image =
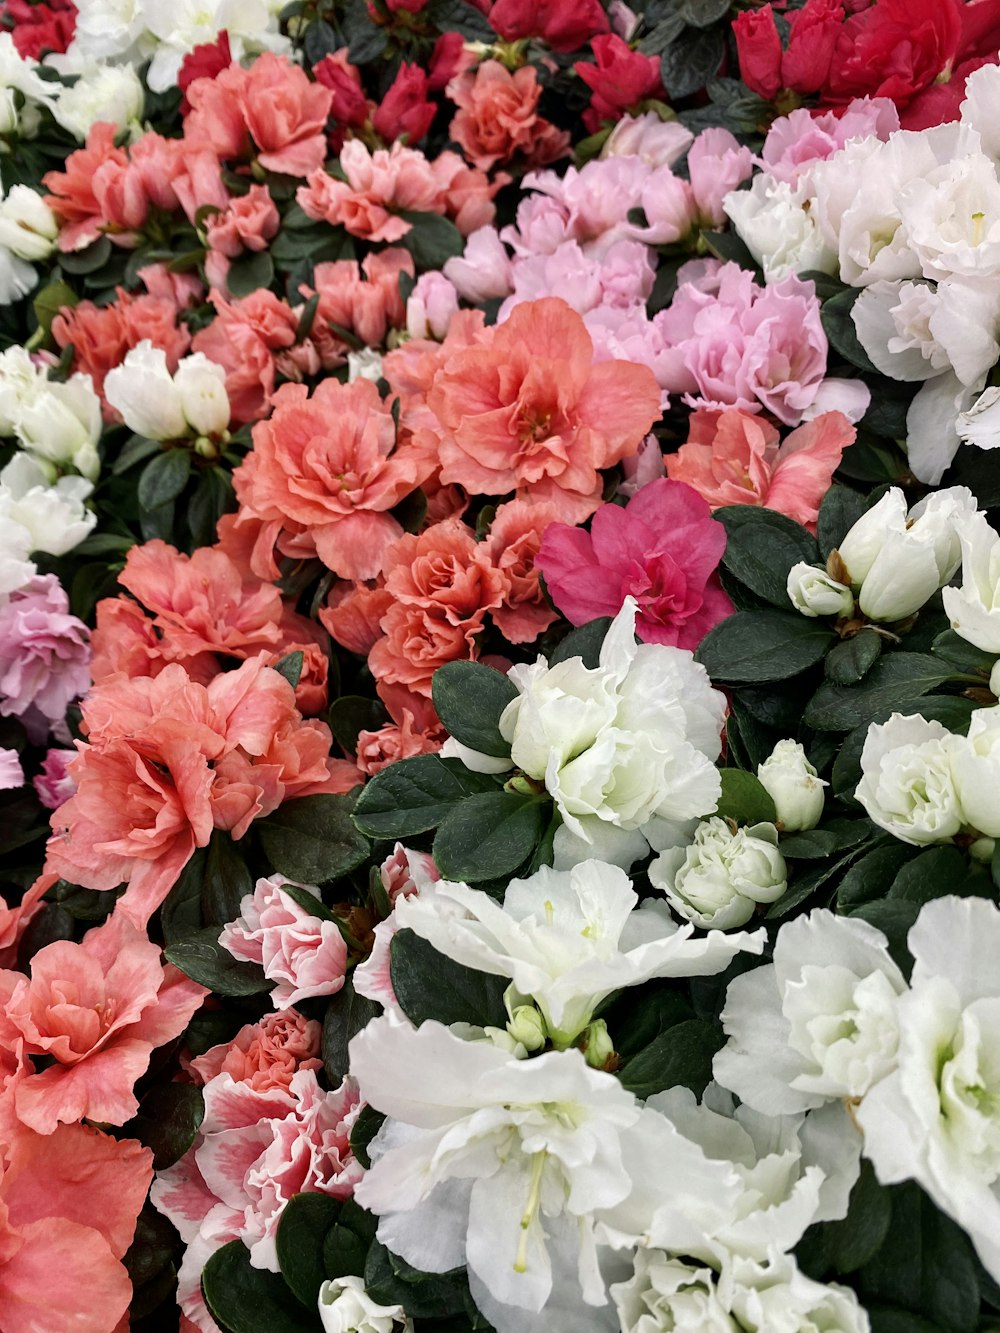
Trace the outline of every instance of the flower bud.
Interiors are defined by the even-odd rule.
[[[381,1333],[394,1327],[397,1320],[402,1321],[407,1330],[413,1327],[401,1305],[385,1306],[377,1303],[368,1293],[361,1277],[349,1275],[324,1281],[319,1290],[319,1315],[324,1333]]]
[[[817,770],[808,759],[801,744],[789,739],[778,741],[771,754],[757,769],[757,777],[774,802],[778,819],[786,832],[809,830],[816,826],[822,816],[825,798],[823,790],[828,784],[817,777]]]
[[[48,258],[54,249],[59,227],[55,215],[37,192],[25,185],[14,185],[0,204],[0,244],[16,257],[29,262],[37,262]]]
[[[544,1020],[540,1012],[533,1005],[520,1005],[514,1009],[510,1020],[507,1025],[507,1031],[514,1040],[521,1043],[528,1052],[540,1051],[546,1043],[548,1036]]]
[[[582,1035],[582,1048],[587,1064],[596,1069],[604,1069],[610,1059],[614,1054],[614,1044],[608,1032],[605,1021],[599,1019],[590,1023]]]
[[[201,353],[195,353],[180,361],[172,381],[179,397],[181,410],[192,430],[199,435],[207,436],[220,434],[228,428],[231,414],[230,404],[225,385],[226,372],[223,367],[211,361]]]
[[[786,584],[788,595],[795,609],[807,617],[834,616],[840,617],[850,615],[854,606],[854,598],[850,589],[827,574],[824,570],[800,561],[790,569]]]
[[[728,929],[745,924],[753,914],[757,903],[771,903],[781,897],[787,886],[787,873],[784,859],[778,848],[778,834],[774,824],[761,823],[734,831],[723,818],[713,817],[699,824],[692,844],[686,848],[672,848],[660,854],[651,864],[648,872],[651,884],[666,894],[672,908],[685,919],[703,928]]]
[[[120,412],[126,425],[137,434],[154,440],[172,440],[184,437],[189,432],[179,392],[167,367],[166,353],[147,340],[143,340],[128,352],[123,363],[109,372],[105,378],[104,393],[108,402]]]

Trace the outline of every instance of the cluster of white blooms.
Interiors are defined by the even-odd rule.
[[[15,346],[0,354],[0,434],[14,436],[22,448],[29,452],[52,482],[60,470],[72,469],[95,482],[100,466],[97,448],[102,429],[101,403],[89,375],[76,373],[64,382],[50,381],[47,367],[32,358],[24,347]],[[0,204],[0,236],[3,223]]]
[[[150,439],[165,441],[223,434],[230,424],[230,406],[225,384],[225,369],[198,352],[182,359],[173,375],[169,372],[165,351],[144,339],[126,354],[125,360],[106,375],[104,390],[108,402],[119,411],[129,429]]]
[[[995,1279],[1000,1270],[1000,908],[985,899],[944,897],[924,905],[906,943],[915,963],[909,984],[889,955],[885,936],[864,922],[818,910],[781,928],[771,963],[731,982],[722,1019],[729,1041],[715,1058],[714,1075],[750,1108],[765,1115],[815,1114],[847,1103],[863,1136],[862,1149],[883,1184],[914,1180],[967,1231],[985,1267]]]
[[[62,476],[52,485],[48,474],[41,464],[28,453],[17,454],[0,472],[0,600],[25,584],[37,571],[29,556],[36,552],[62,556],[80,543],[94,527],[97,515],[86,509],[84,503],[93,489],[91,482],[80,476]]]

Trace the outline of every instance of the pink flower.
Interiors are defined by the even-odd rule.
[[[230,1042],[214,1046],[200,1056],[190,1061],[190,1067],[205,1085],[220,1074],[226,1073],[237,1083],[244,1083],[260,1093],[278,1089],[287,1090],[297,1070],[317,1070],[323,1067],[320,1057],[321,1025],[317,1020],[307,1020],[295,1009],[265,1015],[259,1022],[245,1025]]]
[[[0,747],[0,790],[9,790],[19,788],[24,784],[25,778],[17,752],[12,749]]]
[[[748,148],[741,145],[728,130],[712,126],[700,133],[688,152],[688,170],[695,201],[703,226],[721,227],[727,222],[722,203],[724,196],[736,188],[753,173],[753,156]]]
[[[641,444],[637,453],[624,460],[622,466],[623,477],[618,489],[618,493],[628,499],[635,495],[640,489],[656,479],[666,475],[664,460],[659,443],[655,436],[650,433]]]
[[[437,110],[435,104],[427,98],[428,85],[426,72],[417,65],[402,62],[391,85],[372,116],[372,127],[382,139],[391,142],[405,134],[408,143],[412,144],[422,139],[430,128]]]
[[[278,231],[280,217],[266,186],[253,184],[246,195],[233,198],[224,211],[210,215],[204,224],[209,248],[231,259],[237,257],[244,251],[261,252]]]
[[[493,619],[504,637],[512,643],[531,643],[558,618],[541,589],[536,559],[546,527],[563,517],[558,504],[515,499],[498,507],[485,543],[495,564],[508,579],[509,587],[502,604],[493,611]]]
[[[796,184],[801,174],[815,161],[828,159],[851,139],[874,137],[884,141],[899,128],[899,116],[895,105],[889,98],[864,98],[852,100],[842,115],[830,111],[814,115],[803,107],[773,121],[765,139],[761,156],[764,167],[776,179]]]
[[[725,528],[711,517],[707,503],[689,487],[674,481],[660,478],[637,492],[624,508],[611,504],[603,505],[593,517],[590,532],[556,523],[548,528],[536,560],[555,603],[575,626],[599,617],[616,615],[628,594],[639,603],[635,632],[644,641],[693,649],[713,626],[733,612],[733,607],[714,574],[726,544]]]
[[[132,1088],[147,1068],[153,1049],[177,1037],[209,993],[171,965],[161,966],[159,948],[116,911],[102,926],[89,930],[80,944],[62,940],[46,946],[33,956],[31,979],[15,973],[5,975],[11,992],[5,1006],[7,1024],[21,1038],[20,1057],[27,1070],[14,1089],[14,1108],[20,1120],[41,1134],[51,1134],[59,1123],[87,1119],[119,1125],[130,1119],[139,1106]],[[44,1056],[52,1063],[34,1073],[31,1057]]]
[[[47,809],[54,810],[73,795],[76,789],[76,784],[68,772],[68,764],[77,757],[75,750],[53,748],[48,750],[40,773],[33,778],[33,785],[40,801]]]
[[[493,297],[504,297],[510,292],[512,284],[511,264],[506,251],[494,227],[487,226],[472,232],[467,239],[463,255],[446,261],[443,274],[456,288],[460,296],[474,303],[483,302]]]
[[[369,957],[354,970],[353,979],[357,993],[382,1005],[387,1009],[398,1010],[398,1003],[392,985],[390,970],[390,949],[392,937],[398,929],[394,910],[387,918],[375,926],[372,951]],[[432,890],[432,886],[442,877],[430,855],[409,849],[397,842],[393,851],[380,866],[380,879],[393,907],[398,898]]]
[[[313,916],[282,889],[282,885],[294,883],[280,876],[258,879],[253,895],[242,898],[240,917],[223,928],[219,942],[238,959],[262,964],[267,978],[278,983],[270,993],[276,1009],[286,1009],[307,997],[336,994],[344,984],[347,959],[346,943],[336,923]],[[321,906],[319,889],[312,886],[294,885],[313,895]]]
[[[406,309],[406,320],[407,330],[412,338],[434,338],[440,341],[446,336],[451,319],[458,310],[458,293],[449,279],[439,272],[429,272],[421,275],[407,300]]]
[[[210,1255],[231,1239],[240,1239],[249,1247],[254,1267],[279,1272],[275,1240],[280,1215],[292,1197],[301,1192],[320,1192],[337,1199],[349,1198],[363,1170],[352,1155],[348,1138],[361,1106],[356,1084],[349,1078],[335,1091],[321,1091],[314,1070],[298,1069],[286,1088],[257,1089],[222,1072],[205,1086],[205,1116],[196,1143],[175,1166],[158,1174],[151,1191],[152,1202],[175,1226],[188,1247],[180,1269],[177,1299],[185,1315],[206,1333],[217,1333],[200,1295],[200,1274]]]
[[[109,1333],[126,1316],[133,1289],[122,1259],[132,1240],[136,1222],[152,1177],[152,1152],[134,1140],[118,1141],[86,1125],[62,1125],[44,1137],[20,1126],[0,1136],[0,1306],[5,1333]]]
[[[268,290],[258,289],[249,296],[229,302],[216,290],[210,295],[217,312],[217,317],[194,337],[192,347],[226,369],[226,390],[230,401],[233,419],[238,423],[252,421],[265,415],[274,393],[279,356],[293,348],[296,342],[299,317],[288,305]]]
[[[415,725],[413,715],[406,709],[402,725],[390,723],[376,731],[362,730],[358,736],[356,758],[359,770],[364,776],[371,776],[398,760],[435,752],[440,749],[444,739],[444,731],[438,726],[430,732],[420,731]]]
[[[41,736],[64,719],[68,704],[86,691],[89,685],[89,631],[77,617],[70,615],[68,597],[54,574],[36,576],[13,593],[0,609],[0,716],[18,716]]]
[[[473,165],[487,171],[499,163],[507,163],[519,155],[526,166],[543,166],[567,154],[570,136],[539,115],[537,108],[542,89],[534,66],[525,64],[512,73],[497,60],[486,60],[473,71],[463,72],[448,85],[447,94],[458,109],[449,126],[449,135]]]
[[[728,504],[759,505],[778,511],[814,531],[820,507],[845,448],[856,439],[856,429],[841,412],[827,412],[791,432],[779,446],[779,432],[765,420],[734,409],[718,413],[697,411],[690,417],[688,442],[666,460],[667,476],[694,488],[714,509]]]

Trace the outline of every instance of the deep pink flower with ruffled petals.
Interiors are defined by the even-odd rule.
[[[33,785],[40,801],[47,809],[55,810],[76,792],[76,783],[67,771],[68,764],[76,757],[76,751],[62,748],[53,748],[48,750],[40,772],[33,779]]]
[[[636,633],[643,641],[694,649],[709,630],[734,610],[715,573],[726,543],[725,528],[711,516],[708,504],[689,486],[662,478],[640,489],[624,508],[607,503],[594,514],[590,532],[563,524],[550,525],[535,560],[556,605],[575,626],[596,618],[616,615],[628,594],[638,601]]]

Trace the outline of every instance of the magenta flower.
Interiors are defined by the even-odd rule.
[[[559,523],[550,524],[535,560],[555,604],[574,625],[617,614],[628,594],[638,602],[636,632],[642,641],[694,649],[712,627],[735,609],[717,581],[716,570],[727,540],[723,525],[712,518],[708,504],[688,485],[660,478],[641,488],[624,507],[606,503],[594,514],[590,531]]]

